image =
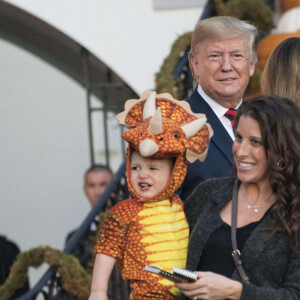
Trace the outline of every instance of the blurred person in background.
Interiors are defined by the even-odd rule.
[[[84,182],[83,189],[87,199],[93,209],[103,194],[113,178],[113,174],[111,170],[107,166],[98,164],[99,165],[94,165],[87,169],[84,175]],[[93,252],[94,242],[92,245],[90,242],[90,238],[92,238],[96,235],[99,222],[99,216],[96,216],[89,229],[83,236],[79,242],[72,251],[71,253],[78,258],[82,266],[85,268],[90,265],[91,270],[93,266],[93,262],[94,261],[90,262],[91,254]],[[77,231],[77,229],[70,232],[67,236],[66,243],[67,245],[72,237]]]
[[[272,52],[265,67],[261,77],[261,87],[264,94],[268,95],[272,94],[291,99],[292,100],[299,105],[300,103],[300,38],[296,37],[292,37],[285,40],[280,43]]]

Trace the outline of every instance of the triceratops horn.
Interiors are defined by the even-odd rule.
[[[154,91],[152,91],[148,97],[145,103],[143,111],[143,120],[144,120],[149,117],[154,115],[154,114],[156,110],[156,92]]]
[[[206,122],[207,121],[206,117],[202,117],[199,119],[197,119],[193,121],[182,126],[181,127],[181,128],[184,132],[187,139],[188,139],[196,134],[202,127]]]
[[[148,126],[148,133],[153,135],[161,133],[163,129],[162,123],[162,119],[161,108],[159,107],[156,111],[154,115],[152,117],[150,122]]]
[[[158,152],[159,149],[157,144],[153,141],[149,139],[144,139],[139,145],[139,149],[140,153],[143,157],[147,157],[153,155]]]

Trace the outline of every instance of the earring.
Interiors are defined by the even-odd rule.
[[[282,170],[286,168],[286,165],[283,159],[281,159],[283,158],[279,159],[277,163],[277,167]]]

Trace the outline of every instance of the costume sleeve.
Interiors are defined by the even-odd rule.
[[[95,248],[95,252],[105,254],[109,256],[113,257],[117,259],[123,259],[123,255],[124,249],[126,242],[125,243],[126,231],[126,227],[120,218],[113,209],[108,212],[103,226],[100,232]]]

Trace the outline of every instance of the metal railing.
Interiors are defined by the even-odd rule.
[[[117,203],[118,202],[128,197],[124,176],[126,168],[125,162],[123,162],[116,174],[116,175],[96,205],[90,212],[82,223],[80,227],[71,238],[64,250],[64,254],[70,254],[75,247],[88,230],[91,224],[100,211],[102,211],[105,206],[107,201],[113,193]],[[32,289],[17,299],[17,300],[38,299],[42,298],[46,300],[63,299],[78,299],[70,293],[62,289],[61,278],[56,273],[56,267],[50,267],[42,277]],[[111,280],[109,284],[109,289],[110,299],[120,299],[124,300],[128,299],[129,288],[127,283],[124,283],[121,277],[115,269],[113,272]]]

